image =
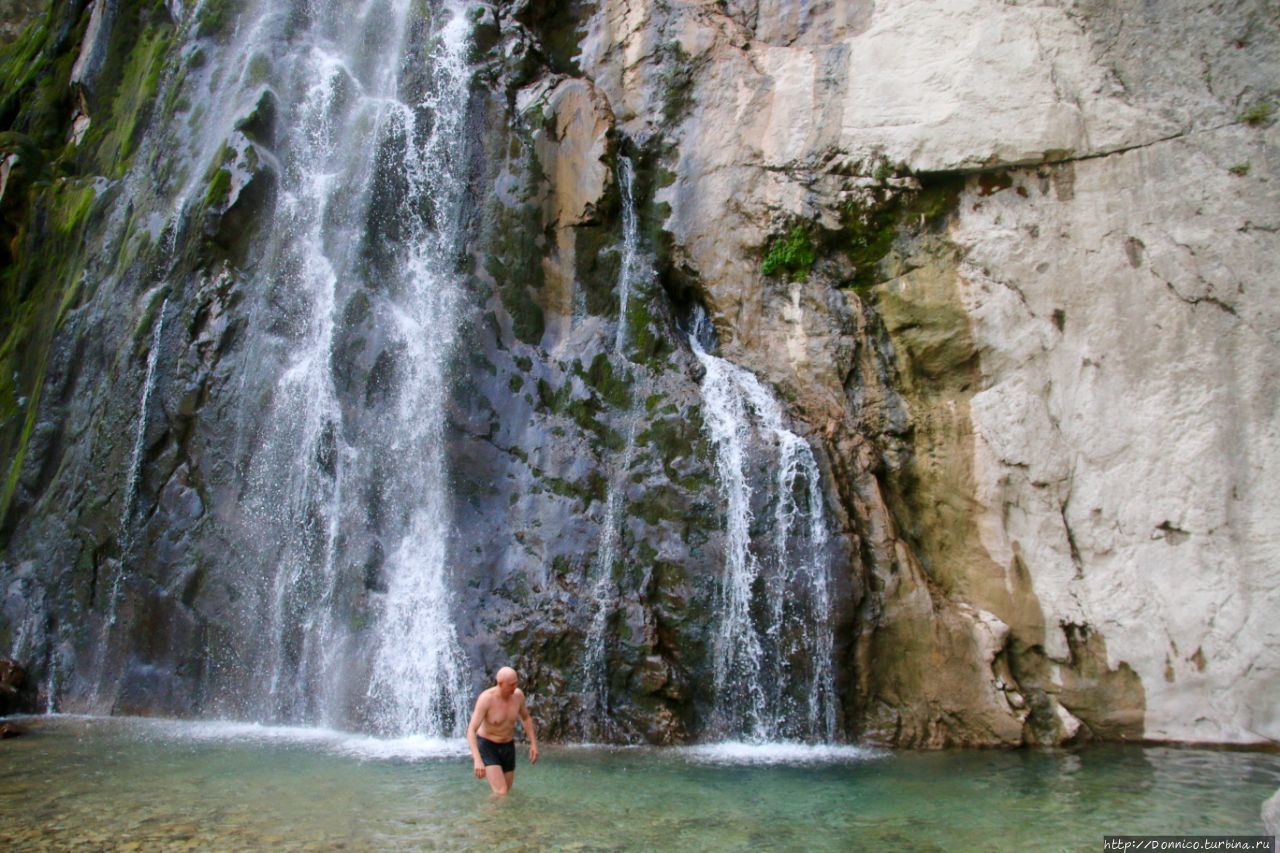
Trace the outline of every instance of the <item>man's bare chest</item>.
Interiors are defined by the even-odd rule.
[[[485,718],[486,723],[492,726],[508,726],[513,724],[518,714],[518,703],[513,700],[504,701],[500,699],[494,699],[489,704]]]

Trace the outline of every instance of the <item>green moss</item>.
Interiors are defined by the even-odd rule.
[[[0,451],[10,462],[0,494],[0,519],[6,514],[15,491],[38,412],[49,348],[68,311],[74,306],[83,279],[85,236],[92,226],[96,194],[91,184],[61,179],[37,192],[32,201],[32,228],[24,234],[17,265],[7,270],[3,322],[5,337],[0,346],[0,421],[3,440]]]
[[[95,116],[85,140],[85,148],[92,152],[98,173],[120,178],[128,171],[130,160],[142,136],[148,118],[155,103],[161,77],[172,43],[172,29],[164,26],[146,30],[121,60],[118,81],[105,114]]]
[[[1228,170],[1231,174],[1239,177],[1243,177],[1248,175],[1250,171],[1250,164],[1246,163],[1242,163],[1231,166]]]
[[[955,208],[964,185],[964,178],[960,176],[921,177],[922,187],[919,191],[896,193],[880,204],[864,207],[851,202],[845,206],[842,217],[842,230],[837,241],[843,241],[842,248],[854,269],[853,288],[861,290],[872,286],[879,281],[877,266],[889,253],[897,237],[906,229],[932,227]],[[985,186],[996,187],[1009,186],[1013,182],[1005,176],[988,178]]]
[[[692,517],[688,511],[688,504],[683,495],[674,486],[659,485],[644,490],[638,498],[630,502],[628,506],[629,513],[653,526],[666,522],[674,523],[684,533],[706,520]]]
[[[874,283],[874,267],[889,251],[898,232],[898,210],[896,204],[888,208],[872,211],[861,211],[851,206],[846,207],[845,226],[846,251],[850,262],[855,270],[855,286],[864,286]]]
[[[1275,111],[1274,107],[1270,102],[1263,101],[1255,104],[1243,112],[1239,116],[1239,121],[1253,127],[1257,127],[1269,123]]]
[[[582,481],[572,482],[537,472],[540,482],[546,485],[549,491],[562,497],[566,497],[581,501],[584,510],[593,502],[605,502],[607,495],[607,479],[597,471],[592,471]]]
[[[644,447],[652,447],[668,478],[684,488],[697,491],[707,484],[702,477],[681,477],[672,464],[677,460],[700,457],[706,448],[703,433],[703,421],[700,408],[692,405],[681,413],[673,412],[674,417],[657,418],[650,422],[648,428],[637,437],[637,445]]]
[[[553,389],[549,382],[540,378],[537,382],[536,388],[537,392],[537,407],[554,414],[562,414],[565,410],[571,394],[571,386],[567,384],[563,385],[558,389]]]
[[[663,47],[664,63],[659,73],[659,85],[662,95],[662,113],[664,121],[667,125],[675,125],[691,106],[694,77],[690,58],[678,41],[672,41]]]
[[[512,374],[509,379],[508,384],[509,390],[514,394],[518,393],[524,386],[524,381],[523,377],[517,374]]]
[[[895,170],[893,166],[888,159],[882,156],[879,160],[873,172],[873,176],[875,180],[883,182],[894,176]]]
[[[496,283],[500,299],[512,322],[512,332],[519,341],[533,345],[540,342],[545,330],[545,319],[543,310],[534,297],[534,293],[541,291],[545,283],[545,276],[541,262],[546,242],[540,230],[541,212],[535,204],[523,204],[511,209],[496,203],[493,226],[490,230],[490,250],[486,257],[485,267]]]
[[[596,316],[609,316],[616,313],[618,303],[617,286],[621,265],[621,257],[617,249],[616,235],[602,226],[581,226],[575,229],[574,255],[576,283],[583,295],[587,312]]]
[[[0,89],[7,98],[12,93],[22,90],[37,77],[41,69],[39,58],[48,45],[51,35],[46,19],[42,18],[25,28],[14,41],[0,52]]]
[[[772,241],[762,265],[762,271],[765,276],[785,275],[794,281],[801,281],[807,277],[817,256],[813,244],[805,227],[797,225],[787,234]]]
[[[207,208],[216,209],[223,207],[229,199],[232,175],[227,168],[219,168],[209,182],[204,201]]]
[[[619,409],[629,408],[631,404],[630,386],[634,381],[630,371],[620,377],[615,375],[613,366],[607,355],[601,353],[596,355],[588,369],[584,371],[579,367],[576,373],[582,377],[588,386],[596,390],[609,406]]]
[[[648,307],[653,295],[649,289],[655,285],[647,285],[638,289],[628,301],[627,315],[625,319],[627,326],[627,355],[631,361],[642,364],[657,373],[665,372],[667,358],[674,350],[665,329],[661,328]]]
[[[0,52],[0,127],[23,136],[30,147],[22,156],[27,161],[22,170],[35,177],[37,165],[62,160],[68,148],[67,140],[75,104],[70,84],[70,73],[78,54],[78,47],[89,14],[82,11],[80,20],[60,42],[57,38],[68,21],[59,19],[74,13],[74,7],[68,4],[61,7],[52,7],[37,21],[28,26],[15,41]],[[12,202],[12,181],[3,206],[10,207]]]
[[[229,35],[234,27],[235,19],[242,7],[243,0],[204,0],[197,20],[196,31],[198,37],[219,40],[223,39]]]

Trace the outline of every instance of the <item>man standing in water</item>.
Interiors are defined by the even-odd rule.
[[[515,765],[514,725],[518,717],[530,742],[529,757],[531,765],[537,762],[538,750],[532,718],[527,706],[523,692],[517,688],[517,674],[511,667],[501,667],[496,676],[496,686],[484,690],[478,698],[467,731],[467,736],[474,763],[474,771],[477,778],[487,778],[494,795],[505,796],[513,786]]]

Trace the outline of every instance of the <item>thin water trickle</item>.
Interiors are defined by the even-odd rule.
[[[588,718],[587,727],[590,738],[608,737],[608,620],[618,601],[618,590],[614,576],[620,548],[626,481],[634,453],[638,421],[634,398],[624,414],[624,443],[621,455],[609,468],[605,505],[605,513],[597,556],[591,567],[592,589],[590,599],[593,608],[586,638],[582,669]],[[619,275],[619,315],[612,356],[615,371],[625,369],[628,322],[627,310],[631,291],[645,273],[640,250],[640,236],[634,196],[634,166],[628,157],[619,157],[618,175],[623,201],[623,255]]]
[[[131,455],[119,525],[120,533],[120,561],[111,587],[107,625],[108,630],[116,624],[121,583],[126,579],[133,543],[132,518],[137,500],[150,399],[153,391],[165,320],[165,314],[169,299],[165,296],[153,320],[154,325],[139,404]]]
[[[719,491],[725,503],[725,563],[716,604],[713,655],[715,670],[715,726],[718,734],[763,742],[784,739],[831,741],[835,734],[835,702],[830,615],[830,558],[819,467],[808,443],[785,426],[782,410],[773,394],[750,372],[707,352],[712,335],[706,315],[699,309],[690,336],[691,348],[705,371],[701,384],[705,426],[715,448]],[[773,508],[769,520],[756,519],[752,505]]]
[[[628,307],[631,290],[642,273],[638,216],[634,196],[634,165],[629,157],[619,157],[618,173],[623,203],[622,209],[623,227],[623,253],[619,276],[619,304],[618,325],[615,333],[614,354],[624,355],[628,331]]]

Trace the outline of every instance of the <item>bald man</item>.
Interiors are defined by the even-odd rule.
[[[467,731],[467,737],[472,755],[476,779],[486,778],[495,796],[505,796],[513,787],[515,764],[514,727],[518,718],[530,742],[529,757],[531,765],[537,762],[538,750],[533,722],[522,691],[517,686],[517,674],[511,667],[502,667],[496,675],[496,685],[483,691],[478,698]]]

